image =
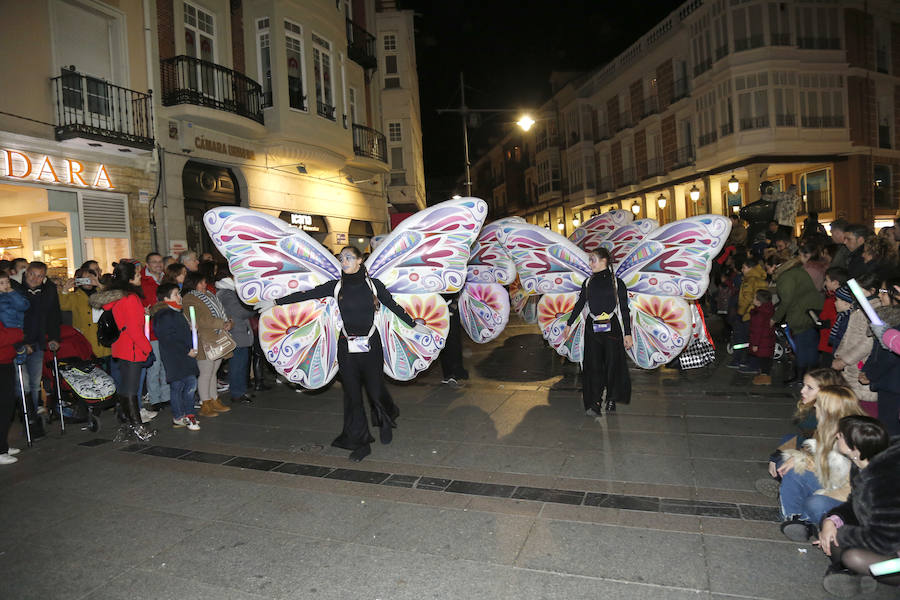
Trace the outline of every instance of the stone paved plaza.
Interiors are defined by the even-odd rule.
[[[161,431],[150,446],[112,444],[115,416],[107,411],[98,434],[71,425],[63,437],[55,426],[46,439],[21,453],[19,463],[0,469],[0,597],[7,599],[411,599],[810,599],[827,598],[820,581],[828,560],[814,547],[788,541],[778,532],[776,502],[757,493],[753,481],[765,475],[765,458],[789,428],[794,401],[786,387],[753,388],[749,378],[723,366],[694,372],[633,370],[634,402],[598,423],[582,413],[575,365],[562,362],[543,342],[536,328],[514,319],[500,340],[483,346],[464,345],[471,379],[461,386],[441,385],[438,365],[410,383],[389,386],[402,412],[392,445],[373,444],[373,454],[359,465],[328,445],[341,427],[341,383],[319,392],[298,393],[283,384],[215,419],[203,419],[201,432],[172,429],[167,411],[153,422]],[[883,586],[868,598],[897,598],[897,591]],[[18,425],[13,430],[13,445],[23,445]]]

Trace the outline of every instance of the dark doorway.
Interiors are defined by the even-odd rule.
[[[192,161],[188,161],[185,165],[182,177],[186,227],[186,239],[188,248],[201,254],[205,252],[211,252],[217,262],[225,262],[224,258],[217,250],[209,237],[203,224],[203,216],[207,210],[220,206],[235,206],[241,204],[240,192],[232,171],[226,168]]]

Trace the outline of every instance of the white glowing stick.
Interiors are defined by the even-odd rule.
[[[855,279],[851,279],[846,283],[849,287],[871,323],[875,325],[884,325],[869,302],[864,291],[856,281]]]

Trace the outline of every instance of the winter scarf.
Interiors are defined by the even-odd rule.
[[[211,294],[204,293],[197,290],[193,290],[189,293],[199,298],[207,307],[213,317],[224,320],[228,319],[227,313],[218,298]]]

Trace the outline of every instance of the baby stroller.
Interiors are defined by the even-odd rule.
[[[116,386],[113,378],[101,368],[103,361],[94,357],[91,345],[79,331],[70,326],[61,325],[61,333],[60,346],[56,354],[46,353],[42,372],[45,388],[48,394],[60,400],[62,415],[66,422],[87,423],[88,430],[95,432],[100,430],[99,413],[103,410],[114,406],[116,402]]]

